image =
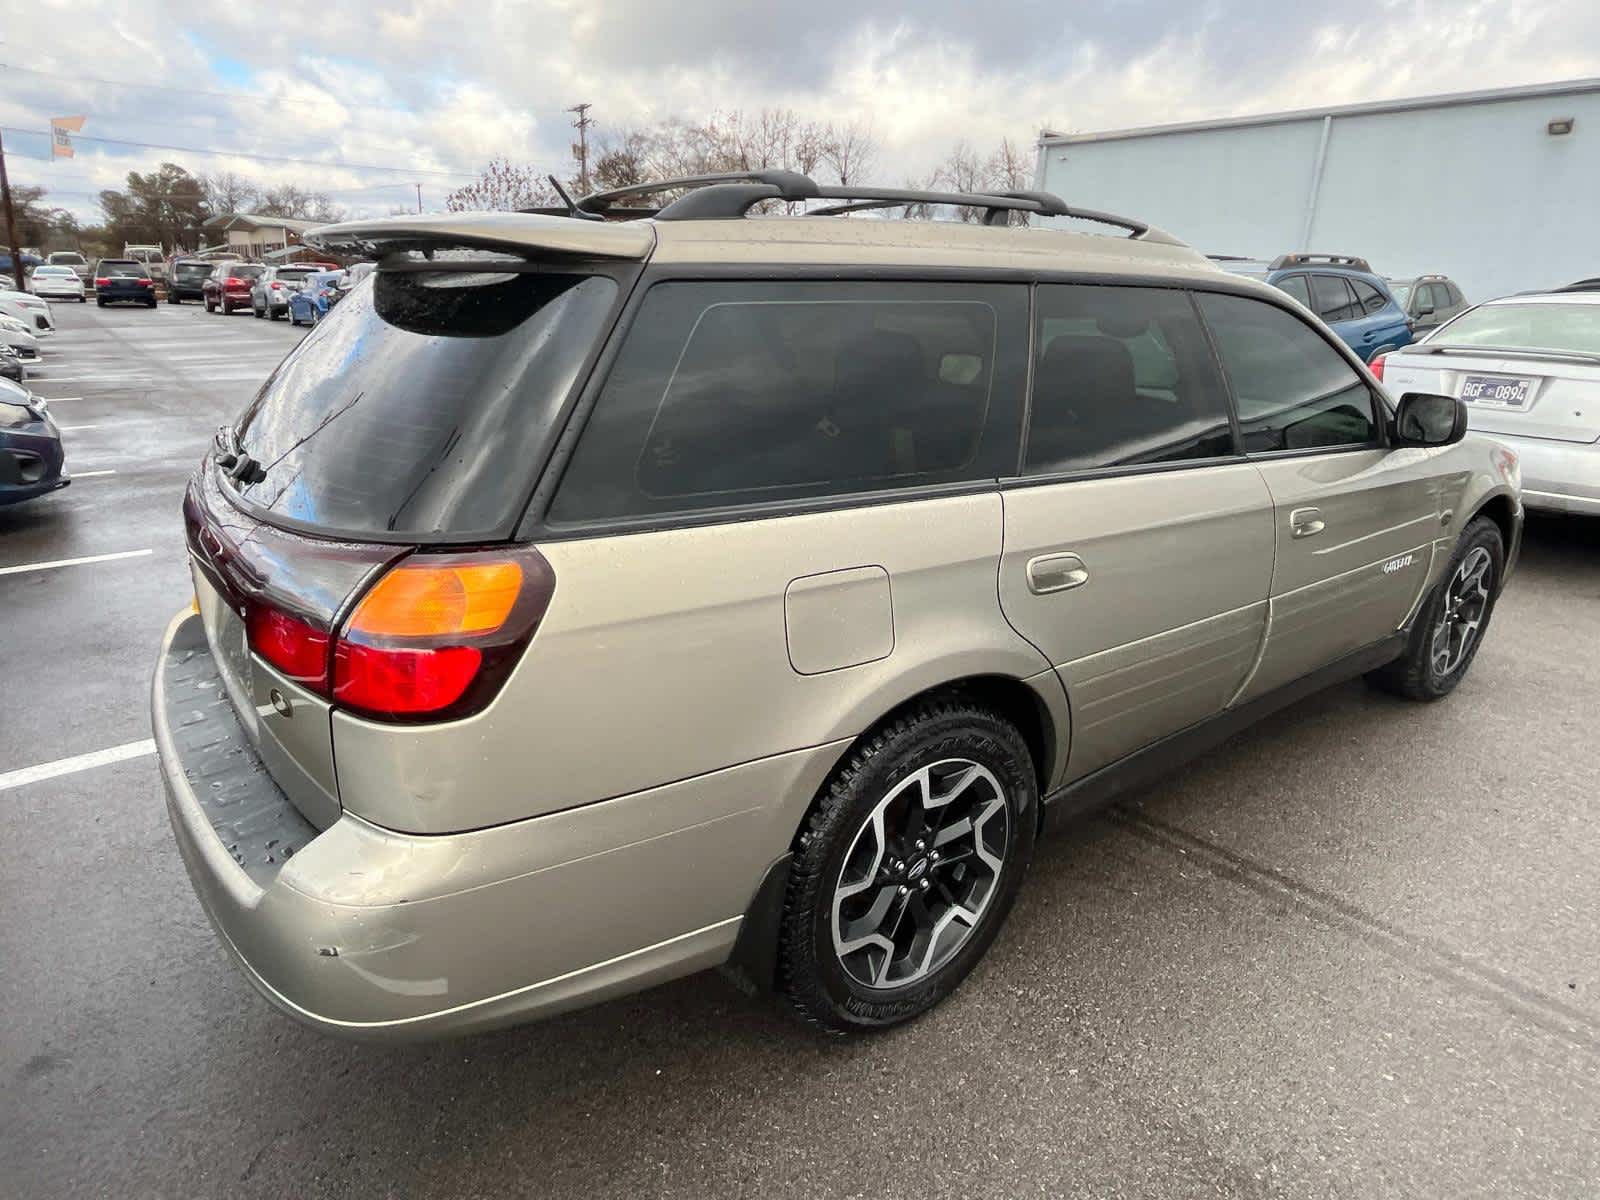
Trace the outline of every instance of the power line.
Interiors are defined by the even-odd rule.
[[[235,101],[260,102],[261,97],[245,92],[189,88],[121,80],[113,80],[78,74],[48,71],[38,68],[0,62],[0,68],[66,81],[124,88],[156,91],[195,96],[203,96]],[[392,115],[395,110],[386,106],[353,104],[340,100],[341,106],[347,109],[376,112]],[[321,101],[288,97],[274,98],[273,103],[318,107],[324,107]]]
[[[428,169],[411,166],[387,166],[371,164],[361,164],[288,156],[258,154],[237,150],[223,150],[141,142],[133,140],[90,136],[76,133],[72,135],[74,142],[91,142],[181,153],[252,159],[256,161],[287,163],[357,171],[377,171],[431,176],[450,179],[475,177],[475,172]],[[50,138],[48,131],[0,125],[0,131]]]

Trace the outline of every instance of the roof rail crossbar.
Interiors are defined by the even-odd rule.
[[[1293,266],[1321,265],[1349,267],[1360,271],[1371,272],[1370,264],[1365,259],[1358,256],[1311,252],[1285,253],[1272,260],[1268,267],[1271,271]]]
[[[806,175],[779,169],[757,169],[746,171],[722,172],[680,177],[627,186],[587,195],[577,201],[577,207],[587,212],[603,213],[616,200],[631,196],[644,195],[683,188],[700,188],[713,185],[733,183],[759,183],[780,189],[788,199],[808,198],[818,194],[818,185]]]

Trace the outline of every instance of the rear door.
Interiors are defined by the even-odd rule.
[[[1375,353],[1407,344],[1411,339],[1411,330],[1404,311],[1368,281],[1352,278],[1348,280],[1361,311],[1359,317],[1360,343],[1358,350],[1364,360],[1369,360]]]
[[[1066,685],[1074,723],[1066,777],[1075,779],[1222,709],[1241,684],[1260,647],[1273,551],[1271,499],[1258,472],[1238,456],[1221,384],[1189,295],[1177,289],[1042,284],[1036,292],[1034,377],[1023,474],[1005,489],[1005,545],[1000,574],[1000,597],[1009,622],[1045,654]]]
[[[1430,464],[1439,451],[1387,448],[1383,407],[1365,378],[1310,325],[1285,309],[1248,297],[1207,294],[1199,302],[1231,386],[1245,448],[1272,496],[1275,554],[1266,637],[1260,661],[1239,699],[1251,699],[1377,641],[1400,627],[1421,595],[1439,525],[1439,488]]]

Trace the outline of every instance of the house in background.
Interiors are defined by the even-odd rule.
[[[305,232],[325,222],[248,213],[223,213],[207,219],[202,226],[208,250],[224,252],[231,256],[248,259],[261,259],[269,254],[296,246]]]

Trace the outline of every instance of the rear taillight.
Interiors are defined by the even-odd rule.
[[[139,286],[149,287],[153,287],[153,280],[146,278],[138,278],[136,281]]]
[[[288,678],[311,690],[326,694],[328,685],[330,634],[301,619],[264,604],[257,603],[249,607],[246,624],[250,644],[253,650]]]
[[[97,277],[93,279],[93,284],[96,288],[101,287],[108,286],[111,281],[109,277]]]
[[[269,284],[270,289],[275,290],[282,290],[284,285],[280,282],[274,281]]]
[[[227,290],[247,290],[248,285],[245,280],[237,278],[228,278],[224,285]]]
[[[438,720],[466,716],[481,709],[497,691],[537,629],[553,595],[554,575],[545,557],[532,547],[509,551],[441,555],[415,554],[383,573],[360,600],[335,637],[272,607],[251,609],[248,622],[251,647],[279,671],[312,690],[332,698],[337,706],[378,720]]]
[[[1382,381],[1384,377],[1384,371],[1385,361],[1388,356],[1387,352],[1377,355],[1368,363],[1369,369],[1377,380]]]

